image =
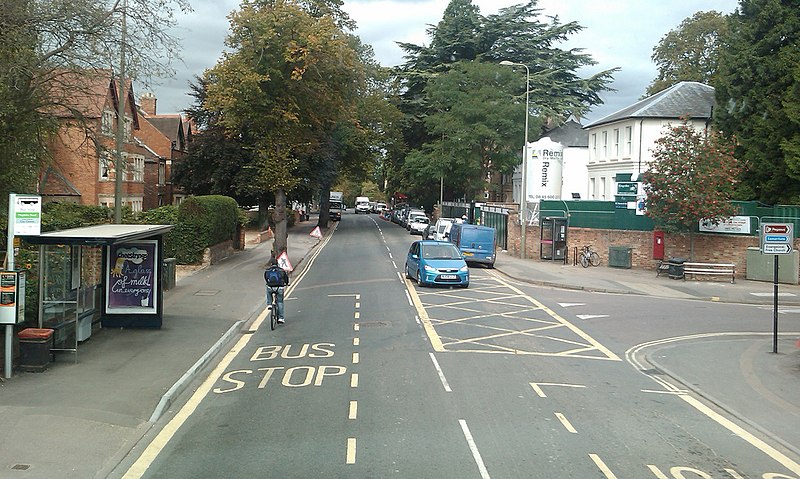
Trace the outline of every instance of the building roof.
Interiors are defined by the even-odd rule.
[[[626,119],[637,118],[662,118],[675,119],[686,117],[697,119],[707,119],[712,117],[715,95],[714,87],[702,83],[684,81],[676,84],[666,89],[585,126],[586,129]]]
[[[37,236],[20,236],[24,241],[33,244],[93,245],[108,245],[144,239],[165,234],[172,229],[173,225],[112,224],[103,224],[91,226],[43,233]]]
[[[548,137],[553,141],[559,143],[564,147],[588,147],[589,134],[580,123],[570,118],[567,122],[544,133],[541,137]]]
[[[52,102],[50,110],[55,116],[62,118],[72,118],[76,116],[81,116],[85,118],[100,118],[109,99],[110,105],[116,112],[118,103],[118,82],[112,71],[107,69],[87,69],[85,70],[56,70],[47,82],[48,95]],[[136,110],[132,83],[129,78],[126,82],[126,94],[125,105],[126,109],[132,116],[134,128],[138,128],[138,115]]]
[[[182,149],[184,142],[184,127],[182,123],[182,117],[176,114],[174,115],[157,115],[147,116],[147,120],[157,129],[173,143],[175,149]]]

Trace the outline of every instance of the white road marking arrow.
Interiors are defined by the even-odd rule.
[[[610,316],[606,315],[576,315],[578,318],[583,320],[608,317]]]
[[[581,306],[586,305],[583,303],[558,303],[560,306],[565,308],[575,306]]]

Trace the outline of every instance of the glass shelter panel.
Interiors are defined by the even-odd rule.
[[[77,313],[79,274],[79,263],[73,264],[73,255],[80,256],[78,248],[65,245],[41,245],[40,250],[40,260],[41,264],[40,285],[41,296],[40,307],[40,327],[54,330],[54,350],[76,350],[77,344],[76,328],[77,324]],[[73,254],[73,248],[78,252]]]

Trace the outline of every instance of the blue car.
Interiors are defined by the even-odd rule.
[[[441,241],[423,240],[412,243],[407,256],[405,267],[406,278],[415,278],[420,286],[437,284],[442,285],[456,285],[466,288],[469,284],[469,269],[460,252],[452,243]]]

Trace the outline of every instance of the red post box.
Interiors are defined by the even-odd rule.
[[[664,240],[665,236],[663,231],[653,231],[653,259],[658,259],[660,260],[664,258],[665,242]]]

